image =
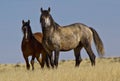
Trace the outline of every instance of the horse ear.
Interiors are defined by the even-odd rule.
[[[28,20],[28,24],[30,24],[30,20]]]
[[[41,12],[43,12],[43,9],[41,7]]]
[[[22,24],[26,23],[24,21],[24,20],[22,20]]]
[[[50,6],[48,9],[49,13],[50,11]]]

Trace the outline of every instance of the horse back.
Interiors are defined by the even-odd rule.
[[[38,44],[39,50],[42,54],[44,52],[45,54],[45,49],[44,49],[42,44],[43,34],[41,32],[37,32],[33,34],[34,37],[36,41],[37,46]]]
[[[66,25],[67,26],[59,27],[60,30],[61,30],[62,33],[64,32],[64,35],[61,36],[67,35],[67,37],[64,37],[64,38],[70,37],[70,39],[69,40],[71,40],[72,43],[72,39],[74,43],[75,41],[80,42],[81,41],[81,42],[84,42],[85,40],[87,40],[91,42],[93,37],[93,34],[90,28],[86,25],[82,23],[74,23],[74,24]],[[74,38],[75,37],[75,38]],[[74,40],[73,39],[74,39]]]
[[[33,34],[33,35],[38,42],[39,40],[39,43],[42,43],[42,39],[43,37],[42,33],[38,32],[36,33]]]

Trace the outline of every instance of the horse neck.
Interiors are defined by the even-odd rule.
[[[50,37],[48,36],[54,33],[54,29],[51,25],[50,27],[45,28],[47,27],[43,27],[42,32],[43,30],[43,37]]]
[[[54,20],[50,14],[51,18],[51,26],[48,27],[44,27],[43,25],[42,32],[43,30],[43,35],[46,37],[48,37],[54,33],[56,31],[57,31],[59,24],[57,24]]]
[[[58,28],[59,24],[56,23],[52,17],[51,15],[51,22],[52,20],[51,24],[52,22],[51,27],[53,27],[53,28],[55,32]]]

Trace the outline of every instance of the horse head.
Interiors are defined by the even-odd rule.
[[[43,10],[41,7],[41,11],[40,22],[43,28],[44,27],[46,28],[52,26],[54,23],[54,21],[50,13],[50,8],[49,6],[48,10]]]
[[[29,19],[26,23],[23,19],[22,21],[22,30],[24,37],[25,40],[28,41],[29,41],[30,37],[31,37],[32,33],[30,25],[30,21]]]

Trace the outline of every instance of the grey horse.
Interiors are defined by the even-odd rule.
[[[91,28],[93,27],[88,27],[88,26],[82,23],[75,23],[70,25],[64,26],[60,26],[56,25],[56,24],[50,13],[50,8],[49,6],[48,10],[43,10],[41,7],[41,12],[40,21],[42,29],[43,35],[43,44],[46,49],[47,53],[48,51],[49,56],[51,59],[51,63],[54,63],[56,67],[58,66],[59,54],[60,51],[68,51],[73,49],[74,51],[75,58],[76,62],[75,66],[79,66],[80,62],[82,61],[81,57],[80,52],[82,48],[86,48],[85,49],[88,54],[91,61],[91,64],[92,66],[95,65],[95,57],[96,57],[93,51],[91,46],[92,40],[94,40],[97,51],[100,56],[103,56],[104,54],[104,46],[101,39],[100,38],[98,34],[95,29]],[[55,54],[54,57],[54,61],[52,58],[52,54],[53,50]]]

